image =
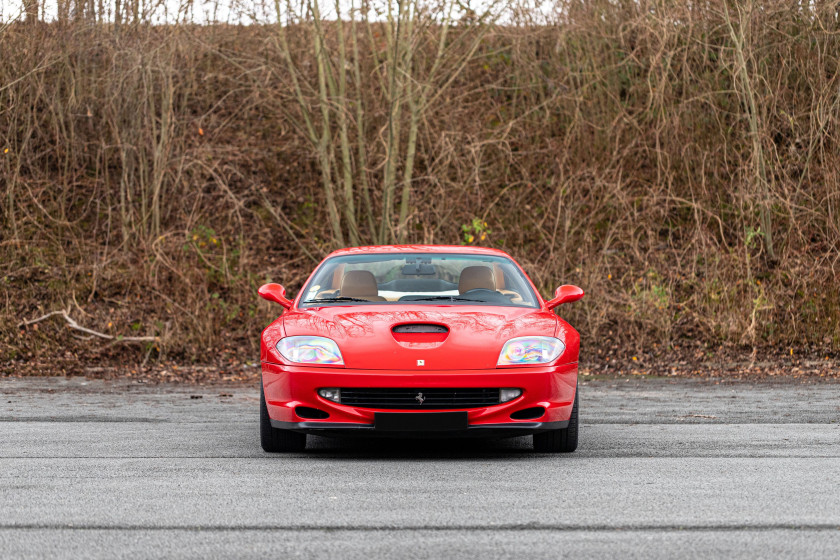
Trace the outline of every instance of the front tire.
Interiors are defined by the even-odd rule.
[[[262,449],[266,452],[289,452],[304,451],[306,444],[306,434],[271,427],[270,418],[268,414],[262,382],[260,382],[260,437]]]
[[[575,398],[571,414],[567,428],[537,433],[533,435],[533,446],[535,452],[544,453],[570,453],[576,450],[578,442],[578,395],[576,390]]]

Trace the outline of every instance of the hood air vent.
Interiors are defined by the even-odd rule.
[[[449,334],[449,329],[445,325],[426,323],[412,323],[396,325],[392,329],[392,335],[397,342],[405,347],[418,349],[425,348],[427,349],[437,347],[445,341]]]
[[[418,323],[416,324],[404,324],[393,327],[392,332],[402,334],[432,333],[437,334],[444,334],[449,332],[449,330],[446,326],[435,324],[426,324]]]

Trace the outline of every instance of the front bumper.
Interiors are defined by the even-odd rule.
[[[570,418],[577,386],[578,363],[544,367],[503,368],[488,370],[417,371],[389,370],[357,370],[341,368],[292,366],[262,362],[262,380],[268,413],[273,427],[323,435],[380,435],[393,436],[415,435],[453,437],[500,437],[522,435],[567,427]],[[449,387],[513,387],[522,389],[522,395],[506,403],[470,409],[448,409],[466,411],[468,422],[467,430],[427,433],[415,431],[410,433],[396,432],[382,433],[375,428],[374,415],[378,412],[401,412],[391,409],[364,408],[335,403],[319,396],[316,390],[326,387],[444,388]],[[296,407],[315,408],[329,415],[326,419],[315,420],[297,416]],[[511,413],[540,406],[546,410],[541,416],[521,420],[511,419]],[[403,412],[422,413],[415,408]]]
[[[400,438],[421,436],[429,438],[446,438],[475,437],[480,438],[501,437],[514,437],[528,435],[539,432],[567,428],[569,421],[545,422],[522,421],[514,423],[473,425],[464,430],[424,432],[414,431],[378,431],[373,424],[337,423],[322,421],[286,422],[271,420],[271,427],[330,437],[346,437],[351,436]]]

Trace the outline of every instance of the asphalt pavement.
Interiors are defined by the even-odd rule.
[[[305,453],[274,455],[261,452],[258,436],[258,393],[256,388],[159,386],[69,378],[0,378],[0,558],[146,558],[150,557],[431,558],[840,558],[840,384],[760,383],[638,378],[589,380],[581,384],[581,430],[579,451],[569,455],[534,454],[528,437],[494,441],[338,440],[311,438]]]

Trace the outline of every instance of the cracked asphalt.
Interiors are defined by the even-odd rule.
[[[642,378],[589,380],[581,384],[581,443],[576,454],[555,456],[532,453],[529,438],[490,441],[332,440],[313,437],[305,454],[265,455],[258,445],[257,388],[158,386],[68,378],[2,378],[0,388],[0,557],[7,558],[289,557],[296,558],[581,558],[840,557],[840,384],[748,383]]]

